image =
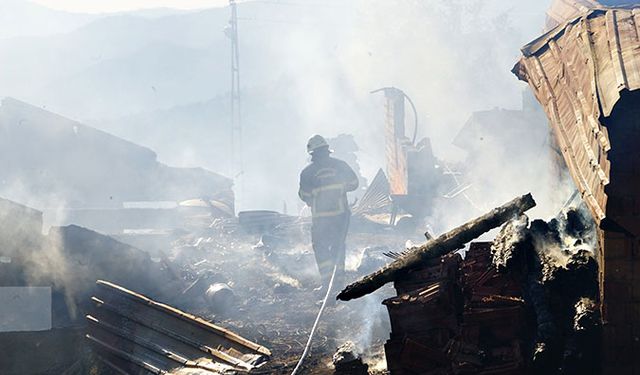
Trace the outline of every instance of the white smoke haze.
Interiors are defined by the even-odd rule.
[[[230,170],[230,123],[229,119],[230,43],[223,33],[231,13],[226,7],[187,12],[166,10],[152,17],[143,14],[63,15],[77,20],[63,27],[37,31],[0,27],[0,96],[11,96],[132,141],[157,152],[159,161],[175,167],[202,167],[235,179],[238,209],[282,210],[285,204],[293,214],[301,205],[297,196],[299,172],[309,160],[304,147],[309,136],[316,133],[329,137],[352,133],[360,149],[358,156],[364,176],[371,180],[379,168],[384,168],[384,95],[369,92],[388,85],[400,88],[414,100],[419,114],[418,138],[430,137],[436,157],[455,170],[463,170],[462,181],[472,183],[468,195],[472,203],[460,196],[454,200],[438,199],[427,223],[435,236],[519,195],[531,192],[539,205],[529,217],[547,219],[556,215],[575,188],[567,175],[557,175],[545,119],[533,123],[534,129],[506,148],[500,137],[484,139],[484,152],[470,163],[467,152],[451,143],[473,113],[498,108],[522,110],[522,92],[528,89],[510,71],[520,55],[520,47],[540,35],[550,0],[352,0],[270,0],[266,1],[241,1],[238,6],[240,38],[244,171]],[[385,314],[378,293],[360,301],[358,337],[346,337],[365,347],[375,339],[375,326]],[[294,265],[298,275],[274,272],[272,278],[287,286],[316,273],[307,243],[305,267]],[[12,181],[9,198],[28,205],[43,198],[26,196],[20,184]],[[50,13],[37,6],[39,17],[60,17],[60,12]],[[21,20],[21,13],[9,7],[7,19]],[[249,260],[253,253],[246,249],[241,255]],[[350,253],[363,251],[348,243]],[[504,123],[496,128],[507,128],[512,124]],[[10,0],[25,5],[26,1]]]
[[[330,137],[342,133],[354,134],[361,150],[359,154],[365,176],[370,178],[383,164],[383,97],[368,92],[384,86],[398,86],[413,98],[418,108],[421,126],[418,135],[431,137],[436,157],[452,161],[464,160],[465,153],[450,143],[473,111],[495,108],[520,108],[523,85],[509,72],[519,55],[519,48],[539,34],[548,2],[474,1],[327,1],[259,2],[240,2],[239,15],[244,137],[244,192],[238,191],[241,209],[262,208],[281,210],[283,201],[296,208],[297,174],[306,162],[304,147],[307,137],[316,132]],[[225,7],[153,18],[124,14],[108,15],[75,30],[43,37],[5,38],[0,41],[0,61],[5,71],[0,76],[0,95],[13,96],[119,135],[157,151],[160,160],[174,166],[200,166],[229,175],[229,42],[223,34],[230,12]]]

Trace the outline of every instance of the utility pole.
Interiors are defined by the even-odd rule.
[[[228,29],[227,34],[231,41],[231,88],[230,97],[231,153],[231,176],[239,189],[243,196],[244,190],[243,175],[244,171],[243,162],[242,135],[240,80],[238,32],[237,5],[236,0],[229,0],[229,4],[231,11],[231,16]],[[238,190],[236,190],[236,200],[238,200],[237,196]],[[238,183],[239,179],[242,182]]]

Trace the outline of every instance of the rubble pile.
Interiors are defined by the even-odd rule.
[[[520,280],[533,320],[532,341],[530,357],[532,369],[537,372],[570,374],[584,372],[588,373],[598,366],[599,360],[598,338],[601,329],[598,303],[598,266],[594,257],[596,247],[595,225],[584,208],[567,210],[548,222],[535,220],[529,224],[529,219],[524,215],[503,228],[492,248],[496,267]]]
[[[335,370],[335,375],[368,375],[368,365],[364,364],[360,355],[356,351],[355,343],[349,341],[339,347],[332,359]]]
[[[361,279],[341,293],[342,297],[358,299],[348,304],[340,303],[330,307],[319,325],[311,351],[301,370],[306,374],[385,374],[381,352],[384,347],[388,371],[394,374],[526,373],[533,365],[543,369],[569,369],[587,362],[598,317],[596,266],[592,256],[592,229],[576,211],[552,222],[530,221],[519,213],[533,204],[524,196],[480,218],[400,254],[392,253],[390,249],[406,248],[406,236],[390,233],[374,234],[352,233],[349,240],[351,256],[357,247],[359,255],[348,261],[346,279]],[[289,374],[302,352],[321,299],[314,256],[307,240],[307,221],[256,210],[241,220],[203,217],[173,235],[176,239],[163,250],[145,252],[90,230],[74,226],[52,228],[47,236],[37,233],[36,257],[0,261],[0,269],[11,267],[29,270],[39,264],[43,270],[36,285],[52,285],[54,342],[70,331],[67,353],[56,353],[59,362],[46,361],[55,373],[81,374],[124,366],[135,368],[149,364],[164,371],[187,371],[176,367],[184,359],[189,371],[224,370],[224,366],[238,367],[239,362],[223,355],[220,364],[199,362],[201,345],[221,351],[221,346],[210,340],[213,325],[272,350],[271,360],[250,371],[257,374]],[[177,310],[203,317],[198,320],[208,333],[195,342],[183,339],[190,336],[189,327],[173,319],[184,315]],[[494,243],[473,243],[464,256],[458,251],[464,243],[515,217],[520,218],[505,225]],[[387,281],[392,280],[397,296],[384,301],[388,317],[379,301],[392,290]],[[25,348],[46,336],[40,333],[19,346]],[[37,215],[27,221],[39,232],[41,217]],[[161,353],[190,355],[166,358]],[[94,285],[95,277],[110,281]],[[9,374],[25,373],[16,367]],[[392,332],[385,345],[389,324]],[[109,299],[116,289],[119,298]],[[146,316],[158,317],[152,323]],[[242,362],[253,363],[243,355]],[[36,279],[32,276],[20,286]],[[296,306],[295,313],[285,307]],[[82,339],[86,331],[92,338]]]
[[[417,270],[409,272],[403,279],[394,282],[398,296],[383,301],[388,309],[392,327],[391,339],[385,345],[388,367],[392,374],[428,374],[477,373],[483,371],[494,373],[507,373],[521,369],[523,363],[520,338],[522,329],[525,325],[522,299],[518,283],[506,275],[498,274],[491,262],[490,243],[473,243],[464,259],[457,253],[446,255]],[[505,326],[504,321],[510,322],[509,326]]]
[[[176,274],[183,279],[184,289],[176,295],[168,295],[162,299],[181,309],[202,317],[270,349],[274,356],[256,373],[278,375],[290,374],[297,362],[319,308],[319,303],[324,295],[317,288],[319,284],[314,256],[303,228],[287,224],[263,233],[259,230],[248,230],[240,224],[221,223],[185,234],[175,241],[167,256]],[[310,352],[301,369],[304,374],[360,373],[381,374],[382,370],[373,368],[373,364],[383,361],[383,340],[388,331],[387,316],[380,302],[390,289],[385,288],[377,295],[351,303],[338,303],[325,310],[325,314],[318,327]],[[402,235],[351,233],[349,239],[349,253],[346,279],[355,279],[372,269],[379,268],[390,260],[381,254],[392,248],[403,247],[407,237]],[[332,357],[338,348],[350,339],[363,351],[354,354],[355,362],[345,357],[332,364]],[[217,284],[227,285],[233,293],[233,302],[220,309],[220,304],[212,304],[208,295],[225,300],[232,295],[226,287],[210,288]]]
[[[41,234],[42,213],[13,204],[18,213],[5,208],[7,222],[21,217],[20,226],[7,225],[4,231],[20,229],[24,234],[13,231],[4,238],[5,249],[11,250],[0,258],[0,285],[5,286],[50,286],[52,295],[52,329],[48,331],[2,333],[1,348],[17,360],[0,364],[0,374],[16,374],[32,373],[67,374],[108,373],[110,366],[104,359],[117,367],[137,365],[129,360],[154,354],[148,362],[167,371],[176,367],[173,359],[162,359],[157,353],[164,350],[174,353],[198,353],[182,343],[167,339],[164,328],[174,327],[174,319],[164,314],[150,330],[144,327],[152,323],[145,314],[156,311],[155,304],[141,307],[136,316],[122,317],[139,297],[121,299],[127,311],[107,311],[104,307],[109,305],[103,283],[96,286],[95,279],[102,279],[144,295],[151,299],[191,314],[273,350],[272,360],[252,372],[267,374],[289,374],[301,354],[308,331],[318,310],[317,270],[303,222],[299,225],[292,224],[288,218],[280,218],[277,231],[269,226],[267,233],[249,231],[236,220],[204,218],[173,234],[174,240],[161,250],[146,252],[90,230],[75,226],[51,228],[48,235]],[[303,373],[317,374],[344,373],[380,374],[365,363],[382,361],[382,339],[387,333],[386,315],[376,295],[374,303],[363,299],[359,304],[340,304],[329,309],[321,322]],[[401,246],[406,240],[405,236],[355,234],[350,237],[350,252],[355,256],[347,270],[349,279],[366,273],[357,266],[375,268],[384,265],[383,251]],[[350,360],[346,355],[332,364],[331,357],[339,346],[348,340],[352,340],[364,349]],[[187,369],[174,369],[180,373],[207,372],[192,366]],[[168,334],[190,335],[188,330],[178,327]],[[99,341],[85,339],[86,332]],[[287,306],[297,306],[294,314]],[[28,360],[37,352],[37,360]],[[192,361],[200,357],[184,357]]]
[[[484,242],[471,245],[462,264],[462,284],[465,300],[461,338],[450,344],[449,354],[452,358],[455,372],[478,372],[482,370],[491,373],[518,373],[522,371],[523,361],[521,350],[522,345],[523,331],[526,326],[521,288],[517,280],[507,274],[499,273],[492,263],[491,250],[491,243]]]
[[[458,253],[446,255],[427,262],[397,278],[394,284],[398,296],[384,300],[390,317],[392,333],[385,345],[388,368],[392,374],[515,374],[530,373],[571,374],[588,371],[597,365],[599,320],[597,298],[597,264],[594,258],[594,227],[579,210],[571,210],[548,222],[538,220],[531,222],[523,215],[505,225],[494,242],[472,242],[463,259]]]
[[[33,328],[28,314],[18,315],[20,324],[0,333],[0,351],[13,361],[0,361],[0,373],[11,375],[32,373],[53,374],[89,374],[92,364],[85,361],[89,356],[84,336],[84,317],[90,306],[90,297],[94,293],[96,278],[103,278],[131,287],[151,296],[160,297],[175,288],[178,279],[168,272],[163,264],[155,261],[145,252],[101,234],[75,225],[50,228],[47,234],[43,234],[42,212],[0,198],[0,220],[4,224],[0,232],[0,288],[23,291],[14,296],[29,295],[34,287],[45,291],[47,298],[42,304],[30,305],[33,309],[31,313],[46,316],[49,328]],[[47,304],[51,310],[42,309]]]
[[[248,372],[265,364],[271,354],[269,349],[252,342],[230,331],[172,307],[155,301],[115,284],[98,280],[97,294],[91,298],[94,305],[90,314],[86,316],[88,326],[86,338],[101,362],[120,373],[136,373],[145,372],[165,374],[170,371],[186,369],[205,375],[218,375],[239,372]]]

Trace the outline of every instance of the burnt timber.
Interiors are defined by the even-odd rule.
[[[603,361],[604,373],[633,374],[640,373],[640,293],[638,274],[640,259],[637,254],[637,237],[640,232],[640,200],[637,193],[640,189],[638,145],[640,134],[640,112],[638,108],[640,83],[640,8],[629,7],[609,8],[597,4],[597,8],[583,11],[523,48],[523,57],[514,70],[520,79],[527,81],[547,114],[569,170],[586,203],[600,227],[600,283],[602,310],[604,322]],[[559,1],[552,8],[557,15],[569,3],[586,3]]]
[[[436,258],[461,248],[467,243],[487,232],[498,227],[518,215],[536,206],[531,193],[517,198],[471,221],[444,234],[420,247],[414,248],[387,266],[347,286],[336,298],[346,301],[361,297],[374,291],[391,281],[395,281],[397,276],[408,270],[418,268],[426,260]]]
[[[92,314],[86,317],[89,324],[87,339],[103,362],[118,372],[125,373],[164,374],[185,368],[202,371],[203,374],[220,374],[232,371],[245,373],[259,367],[266,362],[271,353],[267,348],[251,342],[232,332],[201,319],[106,281],[98,281],[98,294],[92,298],[95,308]]]

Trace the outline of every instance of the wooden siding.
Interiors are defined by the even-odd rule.
[[[544,107],[571,174],[598,223],[606,216],[607,198],[604,187],[609,183],[610,165],[607,155],[610,145],[606,128],[601,122],[601,117],[609,117],[623,90],[633,91],[640,88],[640,9],[595,9],[549,32],[522,49],[523,55],[514,72],[523,80],[529,83],[537,98]]]

